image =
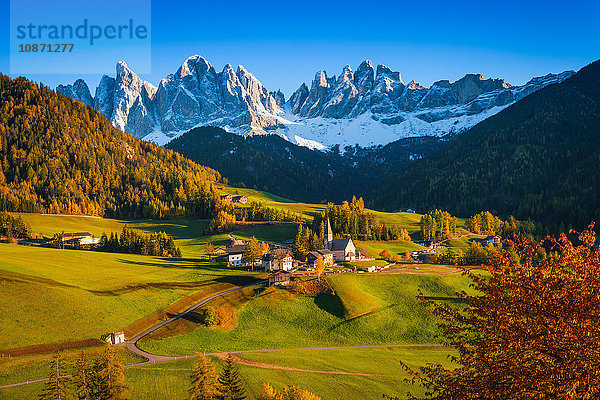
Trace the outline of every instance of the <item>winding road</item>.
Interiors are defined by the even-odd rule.
[[[168,362],[196,357],[196,355],[180,356],[164,356],[152,354],[143,350],[138,347],[138,342],[143,338],[155,331],[167,325],[193,311],[205,304],[217,298],[233,292],[254,286],[261,285],[268,281],[264,280],[256,283],[227,290],[210,296],[195,304],[178,314],[147,329],[131,339],[118,345],[126,348],[133,353],[145,359],[144,361],[123,366],[127,368],[142,366],[150,364]],[[439,347],[443,344],[396,344],[394,345],[385,344],[381,345],[365,345],[297,348],[271,349],[245,350],[223,352],[203,353],[208,356],[224,356],[228,354],[262,353],[269,352],[301,351],[320,350],[324,351],[333,350],[371,348],[422,347]],[[16,383],[0,386],[0,389],[9,388],[48,381],[49,377],[40,379]],[[333,374],[340,373],[335,371],[314,371],[304,370],[307,372],[311,372]],[[285,367],[279,367],[283,369],[296,370],[296,369]],[[66,378],[72,375],[65,375]]]

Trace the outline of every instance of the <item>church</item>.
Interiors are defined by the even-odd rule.
[[[334,239],[332,230],[331,225],[328,218],[324,238],[324,249],[331,251],[336,262],[353,261],[356,259],[356,249],[354,244],[351,238],[339,239]]]

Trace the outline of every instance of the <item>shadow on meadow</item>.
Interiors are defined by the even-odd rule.
[[[130,284],[118,288],[103,290],[87,290],[91,293],[104,296],[117,296],[145,289],[152,289],[165,290],[174,289],[195,290],[221,283],[237,286],[243,286],[261,283],[262,279],[253,276],[241,275],[228,275],[209,280],[194,281],[172,282],[151,282],[136,284]]]
[[[346,311],[341,300],[337,295],[333,294],[320,294],[314,297],[314,301],[315,305],[321,309],[338,318],[345,319]]]

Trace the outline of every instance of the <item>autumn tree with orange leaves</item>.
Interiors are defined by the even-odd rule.
[[[520,240],[515,237],[508,243],[511,249],[497,253],[486,266],[488,273],[463,272],[472,280],[476,295],[459,292],[460,306],[436,303],[420,296],[422,301],[442,320],[441,329],[449,345],[458,351],[453,360],[458,366],[453,368],[430,364],[414,372],[414,382],[424,385],[427,399],[600,399],[600,251],[594,247],[595,237],[592,225],[578,237],[575,245],[563,234],[557,239],[548,237],[538,244]]]

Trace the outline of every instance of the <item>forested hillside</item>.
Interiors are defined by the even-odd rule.
[[[186,159],[177,153],[137,139],[114,128],[102,114],[78,101],[59,95],[45,87],[41,87],[23,78],[13,79],[0,74],[0,211],[89,214],[131,218],[170,218],[186,216],[208,217],[215,214],[218,197],[208,182],[222,179],[217,171],[199,165]]]
[[[381,147],[365,149],[348,147],[341,156],[340,149],[335,148],[327,152],[318,151],[295,145],[276,135],[268,135],[244,137],[227,132],[220,128],[208,127],[201,127],[192,130],[170,142],[166,146],[199,163],[217,169],[236,186],[245,186],[274,193],[281,196],[304,202],[340,202],[365,192],[381,176],[396,171],[414,159],[428,156],[444,146],[446,142],[437,138],[423,137],[400,140]]]
[[[482,210],[489,210],[498,215],[512,214],[519,219],[531,219],[542,222],[553,230],[572,226],[581,228],[600,216],[600,93],[600,61],[584,68],[571,78],[560,84],[547,87],[527,97],[461,135],[433,156],[414,163],[381,181],[366,197],[368,206],[389,210],[405,207],[411,207],[421,211],[437,208],[446,209],[456,215],[471,215]]]
[[[353,168],[351,160],[332,153],[325,153],[294,145],[276,135],[245,137],[229,133],[220,128],[202,127],[190,131],[169,143],[165,147],[179,152],[190,159],[217,169],[234,184],[266,191],[285,197],[307,202],[339,201],[366,189],[365,173],[361,169]]]

